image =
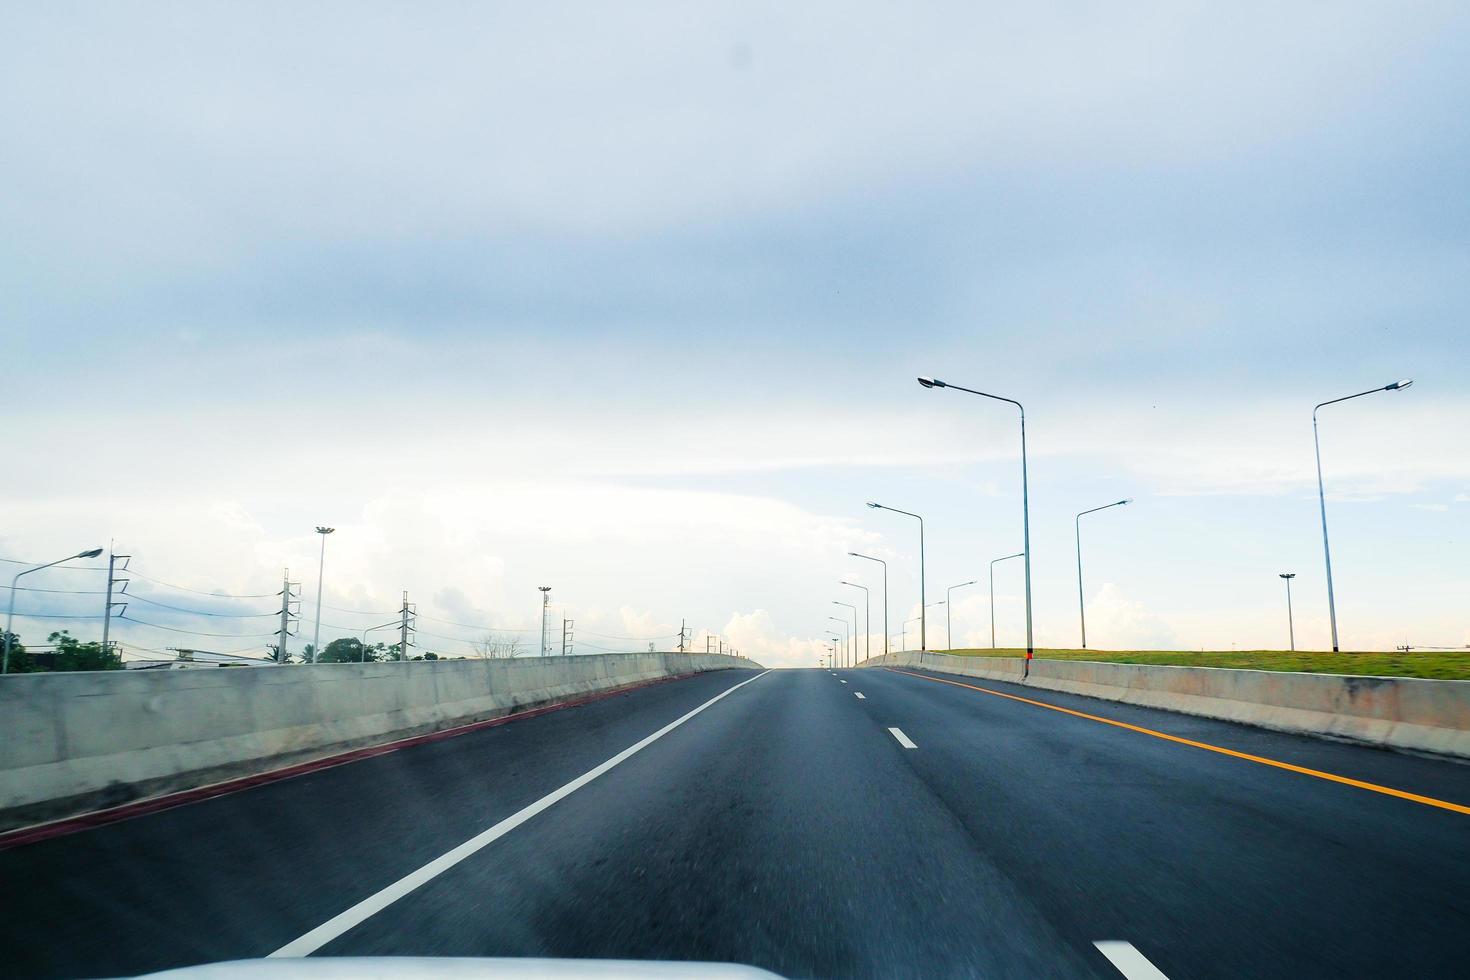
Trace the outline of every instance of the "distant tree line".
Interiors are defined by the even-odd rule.
[[[123,669],[121,654],[110,646],[104,649],[100,641],[83,642],[70,635],[68,630],[49,633],[47,640],[49,650],[27,650],[17,634],[10,634],[10,648],[8,670],[13,673],[112,670]]]

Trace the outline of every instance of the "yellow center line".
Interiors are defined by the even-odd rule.
[[[1470,815],[1470,807],[1376,784],[1238,751],[1047,703],[982,687],[893,668],[887,668],[894,672],[930,681],[959,687],[1043,708],[1155,737],[1164,740],[1236,758],[1427,805],[1459,813]]]

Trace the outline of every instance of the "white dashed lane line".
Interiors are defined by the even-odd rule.
[[[861,699],[865,700],[866,699],[864,694],[860,692],[854,692],[857,699]]]
[[[906,749],[916,749],[917,747],[898,727],[891,727],[887,729],[893,737]]]
[[[1131,944],[1125,941],[1095,941],[1094,945],[1114,966],[1128,980],[1168,980],[1168,978]]]

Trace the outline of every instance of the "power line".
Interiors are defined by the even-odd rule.
[[[20,586],[0,585],[0,589],[28,592],[55,594],[84,595],[96,595],[105,594],[105,590],[67,590],[45,589],[41,588]]]
[[[47,570],[68,571],[106,571],[106,566],[58,564]],[[44,565],[46,563],[4,558],[0,558],[0,562],[11,564],[30,566]]]
[[[135,593],[128,593],[127,598],[163,608],[194,615],[223,618],[270,618],[279,614],[275,612],[241,614],[210,612],[175,606],[157,601]]]
[[[161,586],[185,592],[217,598],[245,599],[252,598],[273,598],[280,594],[277,592],[258,594],[233,594],[221,592],[209,592],[178,585],[154,578],[129,568],[129,574]]]
[[[154,629],[165,629],[172,633],[183,633],[188,636],[232,636],[236,639],[248,639],[265,638],[265,636],[275,636],[275,633],[208,633],[195,629],[179,629],[175,626],[165,626],[161,623],[149,623],[145,620],[136,620],[129,616],[120,616],[117,618],[130,623],[136,623],[140,626],[150,626]],[[100,619],[100,617],[93,617],[93,619]]]
[[[75,620],[98,619],[103,618],[101,614],[84,615],[64,614],[34,613],[16,612],[12,615],[18,618],[25,618],[41,620]]]

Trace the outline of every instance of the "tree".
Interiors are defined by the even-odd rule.
[[[491,633],[485,635],[483,639],[473,643],[473,647],[476,657],[482,659],[494,659],[513,658],[520,655],[522,640],[517,636],[507,637]]]
[[[0,645],[3,645],[4,640],[7,635],[11,644],[9,654],[8,670],[13,673],[30,672],[37,670],[32,658],[20,640],[19,635],[12,633],[7,634],[0,629]]]
[[[52,644],[55,655],[55,671],[66,671],[117,670],[123,668],[122,656],[112,647],[104,649],[99,641],[82,642],[71,636],[67,630],[50,633],[47,641]]]
[[[357,637],[342,637],[332,641],[324,647],[318,658],[318,663],[352,663],[376,660],[376,652],[366,647]]]

